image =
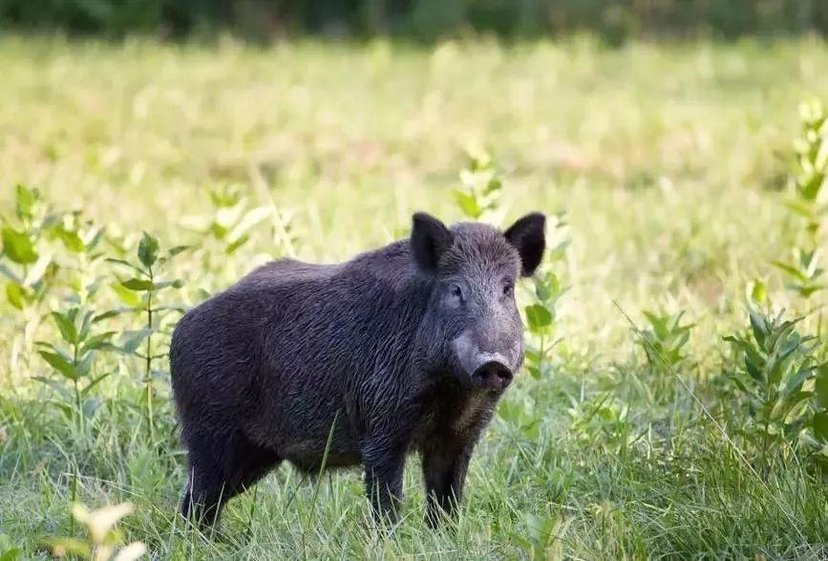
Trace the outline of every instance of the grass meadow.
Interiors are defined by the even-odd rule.
[[[828,367],[817,249],[823,245],[821,195],[794,187],[797,175],[827,167],[815,135],[804,134],[800,102],[828,97],[828,46],[820,41],[636,43],[610,50],[586,37],[504,46],[484,39],[419,46],[380,41],[357,44],[298,40],[259,48],[224,38],[212,44],[163,44],[138,38],[119,43],[8,36],[0,38],[0,205],[4,247],[0,262],[6,290],[0,305],[0,560],[39,559],[91,547],[83,517],[70,514],[73,502],[91,509],[128,502],[134,507],[96,547],[101,560],[108,539],[144,543],[151,559],[824,559],[828,554],[828,490],[826,486]],[[180,311],[229,285],[257,264],[284,254],[319,262],[336,262],[404,235],[416,210],[426,210],[450,222],[478,215],[503,225],[531,209],[555,216],[546,234],[554,243],[538,284],[525,280],[518,296],[530,315],[528,338],[534,353],[506,397],[471,463],[464,507],[455,527],[431,532],[423,521],[423,497],[416,457],[407,465],[403,521],[391,537],[373,528],[358,471],[328,473],[309,482],[286,464],[227,507],[220,536],[204,536],[188,528],[176,513],[185,473],[170,397],[166,344]],[[811,169],[797,162],[797,138],[817,146]]]

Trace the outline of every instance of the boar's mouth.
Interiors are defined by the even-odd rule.
[[[503,362],[496,360],[489,360],[477,367],[472,374],[472,380],[474,384],[480,387],[490,389],[504,389],[509,386],[513,378],[513,373]]]

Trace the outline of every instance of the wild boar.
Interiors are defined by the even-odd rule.
[[[454,513],[461,498],[470,456],[498,401],[523,363],[523,328],[513,291],[519,276],[532,276],[545,252],[544,214],[528,213],[503,232],[483,223],[459,223],[450,228],[425,212],[413,215],[411,237],[361,254],[342,264],[317,265],[286,258],[260,267],[229,288],[188,311],[175,328],[170,353],[172,386],[183,442],[188,451],[189,476],[181,506],[182,513],[208,526],[216,521],[225,502],[248,488],[285,459],[302,471],[363,465],[366,489],[376,518],[394,523],[402,497],[402,474],[407,454],[420,453],[427,499],[427,521],[434,526],[442,516]]]

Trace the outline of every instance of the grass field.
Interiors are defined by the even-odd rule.
[[[0,301],[0,551],[19,547],[22,559],[46,557],[43,538],[84,535],[69,513],[73,500],[94,507],[130,501],[136,510],[119,524],[128,540],[145,542],[153,559],[487,559],[520,558],[553,559],[824,559],[828,554],[828,488],[797,442],[757,445],[745,400],[722,375],[739,371],[742,363],[722,337],[749,327],[744,301],[749,281],[764,279],[774,306],[804,313],[820,309],[822,292],[805,299],[785,290],[774,260],[786,260],[801,238],[798,219],[783,204],[799,124],[798,103],[813,96],[828,99],[828,46],[820,42],[636,44],[609,51],[586,39],[505,47],[486,42],[448,43],[429,49],[379,42],[362,45],[302,42],[258,49],[227,40],[211,46],[171,46],[136,40],[121,45],[10,37],[0,39],[0,211],[4,226],[15,223],[15,184],[37,188],[55,209],[80,209],[84,217],[107,228],[100,256],[132,259],[142,230],[158,236],[162,247],[197,244],[170,261],[163,274],[184,284],[157,294],[162,303],[189,306],[229,284],[263,259],[288,253],[313,261],[338,261],[404,234],[414,210],[427,210],[451,222],[463,218],[453,196],[468,147],[483,147],[493,155],[505,181],[499,209],[505,223],[527,211],[563,212],[565,224],[549,229],[550,238],[571,242],[548,266],[568,289],[557,303],[552,335],[559,340],[537,380],[524,371],[510,391],[471,464],[464,509],[454,531],[431,531],[424,525],[418,462],[413,457],[406,472],[404,520],[391,539],[373,530],[358,472],[335,472],[309,483],[285,465],[227,508],[222,539],[208,539],[187,529],[175,511],[185,476],[169,396],[166,358],[153,359],[153,434],[148,434],[146,359],[123,353],[99,353],[89,376],[108,374],[76,407],[70,384],[37,354],[36,340],[60,341],[48,311],[65,309],[83,285],[96,280],[101,288],[80,303],[99,312],[134,300],[110,287],[124,271],[94,255],[68,253],[57,240],[38,239],[39,252],[60,265],[41,299],[22,310]],[[194,218],[222,220],[208,192],[235,184],[253,207],[266,205],[279,211],[249,231],[250,240],[228,255],[226,239],[192,232]],[[675,361],[650,362],[631,322],[649,329],[643,311],[684,315],[690,338]],[[98,323],[120,342],[146,320],[140,313],[115,316]],[[828,350],[818,310],[796,328],[822,337],[812,360],[823,360]],[[156,323],[152,351],[163,354],[174,311]],[[520,297],[527,303],[533,298],[529,282]]]

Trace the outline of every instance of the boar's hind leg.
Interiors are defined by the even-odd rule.
[[[190,471],[188,481],[181,504],[181,512],[185,517],[193,520],[203,528],[214,525],[219,518],[223,507],[228,500],[246,490],[277,465],[280,459],[274,450],[256,445],[250,442],[243,436],[236,436],[224,439],[213,436],[201,438],[193,438],[189,444],[188,461]]]
[[[468,466],[473,448],[473,444],[457,448],[437,441],[423,451],[422,465],[427,501],[426,519],[429,525],[433,527],[437,526],[442,518],[447,516],[451,518],[455,513],[461,499]]]

